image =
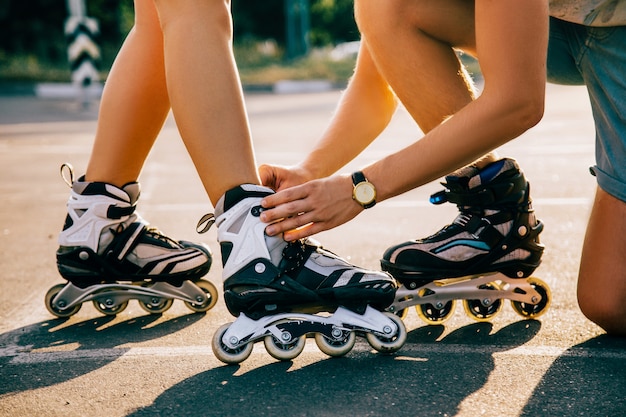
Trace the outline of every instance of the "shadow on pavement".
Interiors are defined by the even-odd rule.
[[[477,345],[482,348],[456,354],[439,355],[436,348],[425,352],[411,351],[407,354],[401,350],[394,356],[387,356],[360,351],[354,351],[343,358],[329,358],[301,368],[292,369],[292,362],[277,362],[241,373],[241,367],[225,366],[207,371],[187,379],[167,390],[150,406],[134,411],[133,417],[158,415],[197,416],[253,415],[258,416],[386,416],[401,415],[424,416],[451,416],[457,413],[459,404],[468,396],[483,386],[494,368],[493,353],[514,348],[533,338],[542,326],[539,321],[525,321],[512,324],[491,335],[492,324],[480,323],[458,329],[440,341],[436,341],[443,331],[443,326],[422,327],[410,333],[409,343],[417,339],[421,344],[432,343],[433,347],[452,344]]]
[[[114,361],[129,350],[121,348],[108,350],[106,356],[100,356],[86,360],[36,361],[31,364],[21,362],[19,367],[8,365],[18,355],[22,355],[28,361],[28,352],[60,351],[62,346],[74,351],[83,350],[108,349],[129,343],[136,343],[159,338],[178,331],[193,324],[205,316],[204,314],[196,313],[174,318],[154,324],[162,316],[158,315],[145,315],[109,325],[111,321],[115,320],[115,316],[104,316],[80,322],[63,327],[65,321],[61,319],[48,320],[8,332],[0,335],[0,348],[16,349],[16,356],[6,356],[0,359],[0,394],[13,393],[55,385],[91,372]]]
[[[572,347],[555,360],[538,385],[522,412],[521,416],[626,416],[626,361],[623,356],[626,349],[626,338],[619,338],[602,335]]]

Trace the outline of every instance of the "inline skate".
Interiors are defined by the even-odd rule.
[[[385,252],[381,261],[382,269],[392,274],[402,284],[389,310],[404,318],[410,306],[415,306],[419,317],[430,324],[444,323],[454,312],[456,300],[462,300],[466,313],[477,321],[488,321],[501,311],[504,299],[510,299],[513,309],[524,318],[536,318],[546,311],[552,299],[548,285],[540,279],[530,276],[539,264],[544,248],[539,239],[544,224],[535,218],[529,195],[529,185],[514,159],[502,159],[491,163],[482,169],[469,166],[446,177],[445,190],[431,196],[431,202],[438,204],[449,202],[457,204],[460,212],[453,223],[425,239],[413,240],[393,246]]]
[[[121,188],[103,182],[86,182],[83,177],[75,181],[72,167],[65,163],[61,168],[61,174],[71,188],[70,197],[67,204],[68,212],[63,229],[59,237],[59,247],[56,254],[58,270],[67,283],[53,286],[45,296],[46,307],[53,315],[63,318],[76,314],[85,302],[92,301],[95,308],[104,315],[116,315],[126,308],[129,300],[136,299],[144,310],[152,314],[160,314],[169,309],[175,299],[183,300],[189,309],[195,312],[205,312],[214,306],[217,300],[217,290],[213,284],[200,278],[208,273],[212,262],[212,258],[209,248],[203,245],[184,241],[177,242],[151,227],[135,212],[136,203],[140,193],[139,183],[130,183]]]
[[[260,203],[263,197],[273,192],[268,188],[252,185],[243,185],[228,191],[217,204],[215,216],[206,220],[205,231],[214,221],[218,228],[218,237],[222,253],[225,303],[230,313],[238,318],[233,322],[223,325],[213,336],[212,347],[217,358],[228,364],[240,363],[250,355],[255,342],[263,340],[267,353],[279,360],[291,360],[298,356],[304,348],[307,334],[313,334],[320,350],[330,356],[344,356],[354,347],[356,335],[364,335],[371,346],[379,352],[393,352],[401,348],[406,339],[406,331],[401,319],[391,313],[382,311],[392,303],[397,286],[393,278],[386,273],[369,271],[353,266],[309,239],[287,243],[280,236],[272,237],[265,235],[266,224],[259,219],[262,209]]]

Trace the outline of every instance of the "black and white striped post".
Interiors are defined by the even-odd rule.
[[[85,0],[67,0],[69,16],[65,24],[65,34],[68,40],[68,58],[72,74],[72,82],[76,89],[77,98],[85,108],[89,105],[91,96],[90,92],[99,84],[99,76],[97,64],[100,59],[100,49],[95,41],[99,33],[99,25],[97,20],[86,16]]]

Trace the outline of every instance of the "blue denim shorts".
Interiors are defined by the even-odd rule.
[[[596,176],[598,184],[603,190],[621,200],[626,202],[626,26],[608,27],[590,27],[551,18],[547,68],[549,82],[570,85],[587,85],[596,129],[596,166],[591,168],[592,174]]]

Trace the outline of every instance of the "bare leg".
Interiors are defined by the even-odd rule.
[[[228,1],[221,0],[176,2],[169,0],[156,0],[164,38],[167,84],[173,111],[179,130],[213,205],[228,189],[244,183],[260,184],[251,142],[247,117],[245,111],[242,91],[232,51],[232,25]]]
[[[95,140],[86,174],[86,180],[105,182],[121,187],[127,183],[137,181],[146,158],[166,118],[170,108],[165,81],[162,35],[154,5],[150,1],[136,0],[135,5],[136,15],[135,24],[119,53],[108,77],[102,98]]]
[[[356,0],[355,5],[356,18],[377,67],[424,133],[428,132],[476,98],[472,81],[459,61],[454,48],[458,48],[475,55],[474,1],[458,0],[442,2],[438,0],[394,0],[373,3],[367,0],[362,1]],[[480,168],[497,159],[494,152],[473,163]]]
[[[610,334],[626,336],[626,203],[598,188],[586,233],[583,249],[578,282],[578,299],[581,310],[588,318],[597,324]]]

